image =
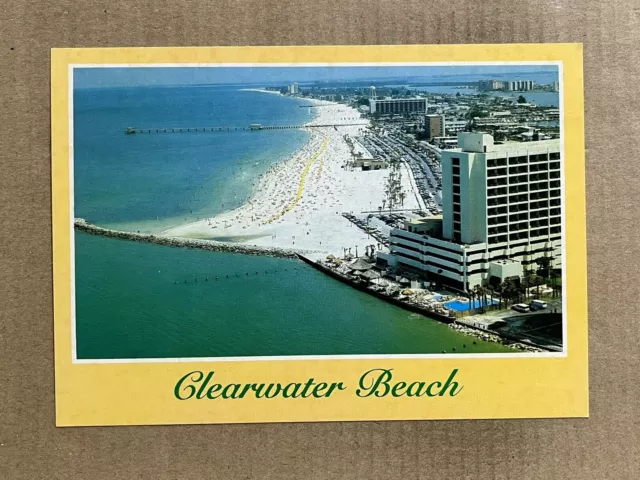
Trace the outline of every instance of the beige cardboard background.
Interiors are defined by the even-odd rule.
[[[470,1],[456,0],[353,1],[299,0],[275,1],[93,0],[4,0],[0,5],[0,327],[0,478],[92,479],[201,479],[210,478],[274,479],[431,478],[435,477],[527,479],[548,478],[640,478],[639,359],[638,284],[640,189],[636,186],[640,175],[640,98],[637,92],[640,60],[640,5],[637,0],[520,2],[511,0]],[[79,428],[54,428],[53,331],[51,281],[49,54],[50,47],[334,44],[467,43],[584,42],[585,69],[589,268],[591,419],[583,420],[467,421]]]

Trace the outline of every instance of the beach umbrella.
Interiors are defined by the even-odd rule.
[[[377,272],[373,270],[367,270],[360,273],[359,276],[365,279],[369,280],[373,280],[377,279],[381,277],[380,273]]]
[[[357,258],[357,259],[350,263],[349,266],[350,269],[358,271],[364,271],[373,268],[373,265],[362,258]]]

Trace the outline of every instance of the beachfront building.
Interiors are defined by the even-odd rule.
[[[512,91],[528,91],[533,90],[534,82],[530,80],[522,80],[520,81],[513,81],[507,82],[507,90]]]
[[[294,83],[290,85],[289,84],[288,90],[289,94],[293,95],[297,95],[299,92],[299,88],[298,83]]]
[[[388,163],[383,160],[379,159],[369,158],[359,158],[361,159],[356,159],[350,164],[355,168],[359,168],[363,171],[376,170],[385,169],[388,167]]]
[[[469,121],[465,120],[448,120],[445,124],[445,131],[446,135],[454,135],[461,131],[466,130],[469,126]]]
[[[505,90],[505,82],[498,80],[482,80],[478,82],[478,90],[484,92],[488,91]]]
[[[481,285],[503,281],[507,278],[520,278],[526,270],[536,270],[540,265],[540,259],[546,256],[552,268],[561,268],[561,165],[559,140],[534,141],[525,143],[512,142],[494,145],[493,137],[482,133],[460,132],[458,136],[458,148],[441,152],[443,214],[441,219],[433,217],[421,222],[406,222],[404,228],[392,230],[390,236],[390,254],[379,254],[380,264],[416,272],[463,291]]]
[[[427,98],[391,99],[383,99],[369,98],[370,114],[389,115],[399,115],[419,113],[426,113],[427,109]]]
[[[494,91],[529,91],[534,89],[534,82],[530,80],[509,81],[493,80],[482,80],[478,82],[478,90],[483,92]]]
[[[429,114],[425,116],[425,132],[427,136],[427,139],[432,139],[436,137],[445,137],[445,117],[442,115]]]

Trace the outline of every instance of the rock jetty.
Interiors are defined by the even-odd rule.
[[[238,244],[209,240],[174,237],[142,233],[120,231],[97,226],[89,223],[84,218],[75,218],[74,223],[75,229],[90,234],[139,242],[151,243],[166,246],[197,249],[211,251],[243,254],[248,255],[267,256],[283,258],[293,258],[297,259],[300,252],[289,249],[274,247],[262,247],[243,244]]]
[[[508,339],[494,333],[481,329],[469,327],[465,325],[454,322],[449,325],[450,328],[464,334],[475,337],[487,342],[493,342],[502,344],[512,348],[526,352],[538,353],[548,351],[548,350],[536,346],[523,343]]]

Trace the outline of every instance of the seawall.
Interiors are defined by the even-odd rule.
[[[356,282],[315,261],[301,254],[298,257],[307,264],[331,277],[356,289],[389,303],[409,311],[423,315],[431,319],[447,324],[455,330],[467,335],[482,339],[488,342],[502,343],[515,349],[532,352],[547,351],[558,351],[548,346],[541,345],[528,339],[502,332],[489,330],[471,326],[458,319],[437,313],[425,308],[390,296],[384,293],[373,290],[369,288],[363,283]]]
[[[448,324],[453,323],[455,319],[452,317],[445,316],[421,307],[398,299],[377,291],[369,289],[366,284],[356,282],[302,255],[297,255],[301,260],[316,269],[330,276],[335,279],[352,287],[386,302],[412,312],[421,314],[437,321]]]
[[[299,251],[274,247],[262,247],[222,242],[210,240],[195,239],[157,235],[151,234],[120,231],[97,226],[89,223],[85,219],[77,218],[73,221],[75,229],[89,234],[132,241],[157,244],[166,246],[197,249],[211,251],[273,257],[299,259],[298,255]]]

